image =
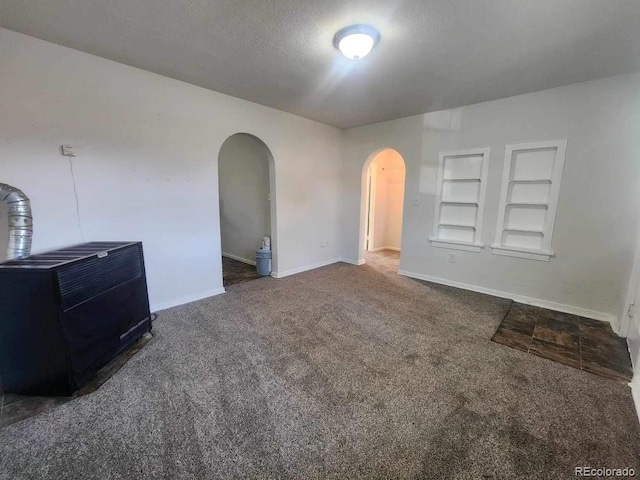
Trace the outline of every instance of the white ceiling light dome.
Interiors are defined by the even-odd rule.
[[[363,58],[369,54],[380,38],[379,32],[374,28],[368,25],[359,24],[345,27],[338,31],[334,38],[334,46],[345,56],[350,59],[357,60]]]

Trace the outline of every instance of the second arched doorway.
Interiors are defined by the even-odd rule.
[[[274,271],[277,260],[277,240],[275,236],[275,167],[271,152],[265,143],[256,136],[245,133],[237,133],[227,138],[221,147],[218,157],[219,198],[220,206],[220,230],[223,261],[223,283],[225,287],[261,277],[256,272],[255,250],[262,246],[263,238],[269,237],[272,253],[272,267]]]
[[[362,173],[364,186],[362,203],[364,210],[361,216],[360,248],[361,258],[372,266],[397,272],[401,252],[405,180],[406,169],[404,159],[396,150],[386,148],[371,155],[364,164]]]

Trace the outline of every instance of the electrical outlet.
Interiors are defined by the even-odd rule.
[[[454,263],[456,262],[456,258],[455,254],[451,253],[449,255],[449,263]]]

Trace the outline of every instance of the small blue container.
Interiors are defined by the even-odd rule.
[[[261,276],[267,276],[271,275],[272,254],[272,250],[268,250],[256,249],[256,265],[257,273]]]

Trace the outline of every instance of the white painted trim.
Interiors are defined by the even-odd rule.
[[[609,322],[612,326],[613,330],[617,332],[618,320],[616,316],[610,313],[600,312],[583,308],[519,295],[464,283],[444,279],[405,270],[399,270],[398,274],[422,280],[486,294],[498,297],[510,299],[518,302],[552,310],[598,320]]]
[[[167,309],[172,307],[177,306],[207,298],[218,295],[226,293],[226,290],[222,287],[220,287],[215,289],[187,296],[161,303],[155,304],[151,306],[151,311],[156,312]]]
[[[631,389],[632,397],[638,418],[640,421],[640,372],[638,372],[636,363],[633,355],[630,355],[632,367],[634,373],[631,382],[628,384]],[[629,343],[628,338],[626,343],[629,354],[630,352]],[[621,324],[621,330],[625,327]]]
[[[431,237],[429,240],[433,247],[451,249],[463,251],[480,252],[483,247],[484,249],[484,244],[480,243],[476,244],[475,243],[459,242],[448,240],[446,241]]]
[[[436,191],[433,230],[433,234],[430,240],[437,241],[443,244],[447,243],[458,245],[478,245],[482,237],[483,218],[486,195],[487,178],[490,155],[490,147],[464,150],[450,151],[443,151],[439,152],[438,159]],[[478,156],[482,156],[482,160],[480,178],[480,188],[478,194],[476,220],[474,226],[474,242],[457,242],[439,238],[440,213],[441,209],[444,174],[444,165],[446,157]],[[432,243],[433,246],[444,248],[453,248],[459,250],[466,250],[463,248],[456,248],[443,245],[436,245]],[[468,251],[480,251],[475,249],[465,249]]]
[[[383,247],[379,247],[372,250],[372,252],[376,252],[386,250],[396,251],[400,252],[401,250],[401,249],[397,247],[385,246]]]
[[[621,315],[622,320],[621,323],[620,334],[625,337],[629,337],[631,335],[636,336],[640,335],[640,313],[636,313],[633,318],[628,315],[629,308],[631,304],[637,304],[637,300],[640,296],[640,241],[637,244],[631,273],[628,284],[627,292],[625,297],[625,301]],[[636,312],[637,312],[640,305],[636,305]],[[637,237],[640,239],[640,233]]]
[[[631,388],[632,396],[636,410],[637,416],[640,421],[640,373],[634,372],[632,380],[629,384]]]
[[[342,262],[350,264],[360,266],[358,265],[362,265],[366,263],[364,259],[356,260],[348,259],[344,258],[340,258],[339,261]]]
[[[342,261],[340,258],[335,258],[330,260],[298,268],[289,270],[282,272],[272,272],[272,277],[277,278],[281,278],[300,273],[322,267],[336,263]]]
[[[550,251],[541,251],[524,249],[520,249],[512,247],[505,247],[497,245],[492,245],[492,250],[494,254],[498,255],[528,259],[549,262],[550,258],[556,254]]]
[[[365,227],[365,251],[374,251],[375,225],[376,196],[377,192],[377,166],[374,158],[367,170],[366,214],[367,216]],[[367,229],[369,233],[367,236]]]
[[[493,254],[545,261],[549,261],[554,227],[561,180],[566,153],[567,138],[560,140],[506,145],[504,158],[503,171],[497,222],[493,250]],[[543,232],[542,242],[540,250],[520,249],[502,245],[503,235],[505,229],[507,200],[509,189],[509,185],[512,181],[511,177],[512,161],[514,152],[530,150],[540,150],[556,148],[556,154],[553,169],[550,180],[551,184],[548,198],[547,211]]]
[[[256,264],[255,260],[251,260],[231,254],[223,252],[221,256],[226,257],[247,264],[254,266],[256,265]]]

